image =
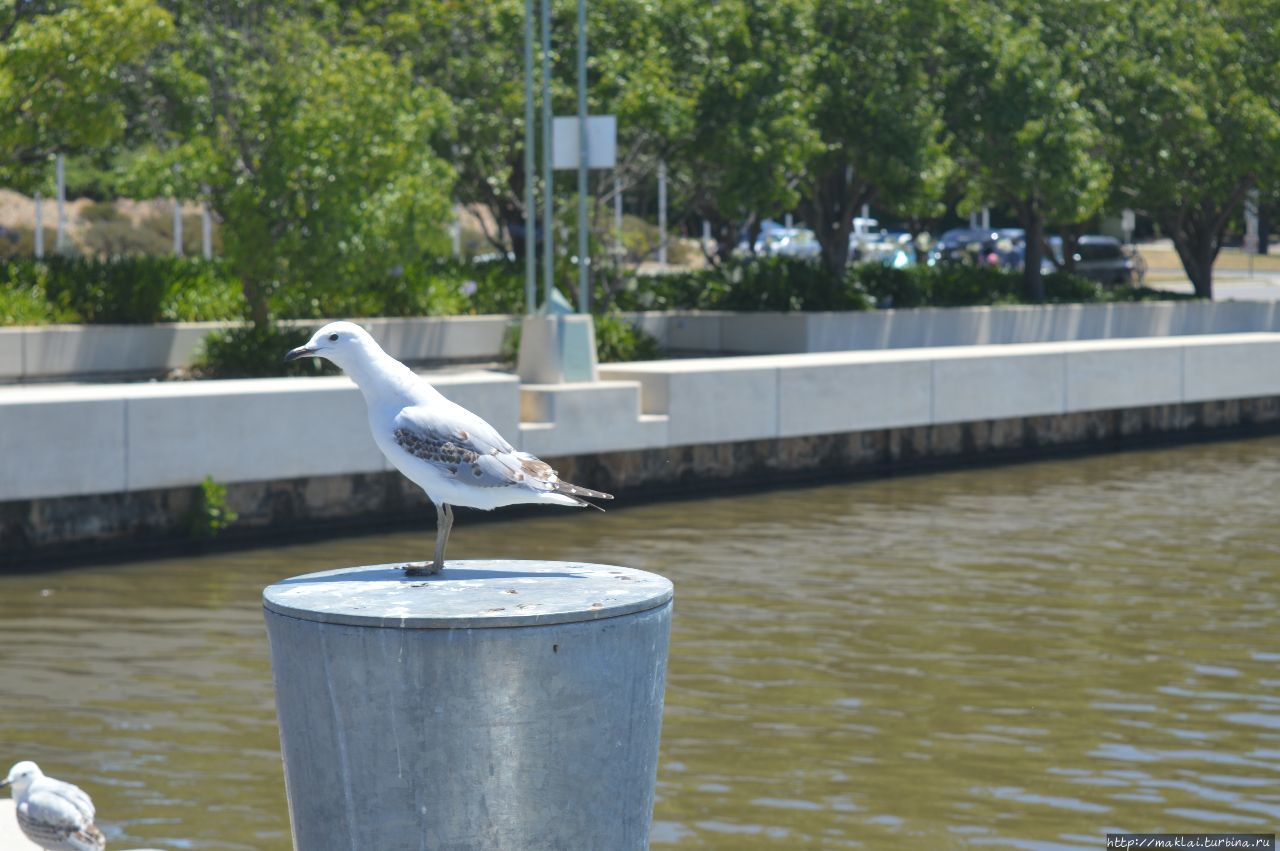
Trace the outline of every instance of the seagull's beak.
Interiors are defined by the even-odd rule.
[[[284,362],[290,362],[302,358],[313,357],[317,355],[317,350],[304,345],[291,350],[285,355]]]
[[[0,782],[0,789],[3,789],[11,785],[13,781],[7,778]]]

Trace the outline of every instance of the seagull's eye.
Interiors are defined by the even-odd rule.
[[[329,335],[328,339],[332,342],[336,342],[339,338],[339,334],[335,333]]]

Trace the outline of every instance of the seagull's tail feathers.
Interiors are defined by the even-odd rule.
[[[589,507],[601,511],[605,510],[601,507],[587,500],[591,499],[611,500],[615,497],[609,494],[561,481],[557,481],[553,483],[553,494],[568,499],[570,504],[580,507]]]

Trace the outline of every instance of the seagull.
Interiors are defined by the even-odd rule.
[[[16,804],[19,827],[27,838],[46,851],[104,851],[106,839],[94,824],[95,809],[88,795],[77,786],[45,776],[35,762],[23,761],[14,765],[0,787],[12,786],[12,794]]]
[[[444,555],[453,522],[452,505],[485,510],[526,503],[600,508],[587,500],[611,500],[612,495],[561,481],[553,468],[530,453],[517,451],[483,418],[444,397],[429,382],[386,353],[362,326],[341,320],[321,327],[306,344],[287,352],[285,362],[308,357],[324,357],[337,365],[353,379],[365,398],[371,430],[377,446],[399,471],[422,488],[437,511],[437,535],[433,561],[405,564],[406,575],[434,575],[444,568]]]

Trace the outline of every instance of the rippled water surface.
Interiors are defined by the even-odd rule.
[[[1098,849],[1106,831],[1275,831],[1280,823],[1280,439],[1268,439],[638,506],[601,515],[550,511],[535,519],[477,524],[460,515],[450,556],[554,558],[618,563],[664,573],[676,583],[676,608],[653,845],[687,849],[950,848]],[[283,850],[290,846],[260,597],[262,586],[287,575],[325,568],[427,557],[432,535],[427,516],[421,531],[209,556],[0,577],[0,763],[28,757],[91,791],[113,847]]]

